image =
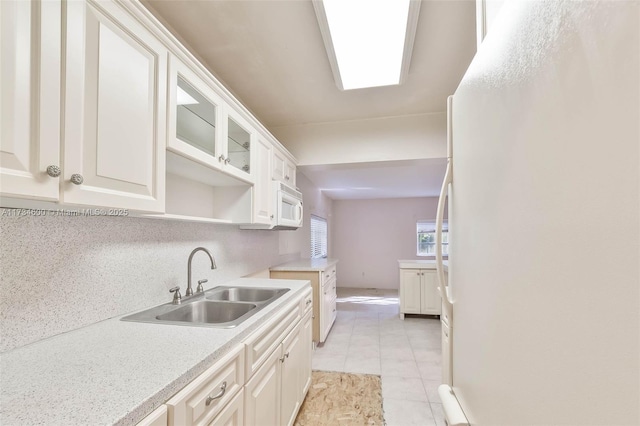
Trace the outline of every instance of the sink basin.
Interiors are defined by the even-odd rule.
[[[182,299],[182,304],[175,305],[171,302],[120,318],[124,321],[187,326],[225,328],[234,328],[290,290],[286,288],[240,287],[219,286],[202,293]]]
[[[209,300],[252,302],[264,302],[279,297],[288,291],[290,289],[263,288],[243,287],[217,287],[209,291],[212,292],[205,297]]]
[[[220,302],[204,300],[200,300],[183,306],[164,314],[156,316],[156,319],[163,321],[174,321],[194,323],[217,324],[231,322],[237,320],[257,307],[255,304],[247,303]]]

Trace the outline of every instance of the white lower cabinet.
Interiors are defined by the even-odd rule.
[[[245,416],[246,424],[251,425],[280,425],[281,375],[280,350],[275,350],[268,358],[264,365],[258,370],[247,384],[245,390]]]
[[[282,356],[280,359],[282,363],[281,400],[281,416],[282,424],[289,425],[293,424],[304,399],[306,392],[306,385],[311,376],[310,361],[311,337],[309,332],[311,329],[311,313],[309,312],[298,325],[283,342],[282,349]]]
[[[168,411],[166,405],[162,405],[150,414],[137,424],[137,426],[166,426],[168,423]]]
[[[244,389],[242,389],[224,409],[220,413],[209,425],[212,426],[240,426],[245,424],[244,419]]]
[[[400,314],[403,319],[405,314],[418,314],[441,315],[441,300],[438,291],[437,275],[435,269],[400,269]]]
[[[223,426],[276,426],[293,424],[311,383],[312,339],[312,291],[310,287],[302,296],[283,307],[279,313],[227,353],[212,366],[176,394],[163,405],[140,422],[138,426]]]
[[[337,299],[336,286],[336,278],[335,275],[329,278],[323,283],[322,300],[321,305],[322,303],[321,330],[320,342],[324,342],[327,338],[332,326],[335,321],[337,313],[336,303]]]
[[[167,403],[169,414],[169,424],[176,425],[208,425],[223,409],[243,387],[245,381],[244,374],[244,344],[239,344],[211,367],[174,396]]]
[[[245,418],[248,425],[292,425],[308,390],[311,377],[311,311],[309,310],[293,330],[287,335],[279,346],[273,351],[264,365],[260,367],[246,386],[245,401]]]

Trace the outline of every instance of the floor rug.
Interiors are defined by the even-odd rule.
[[[380,426],[384,425],[382,404],[381,381],[380,376],[372,375],[317,371],[313,371],[311,386],[294,424],[296,426],[345,425],[372,425]]]

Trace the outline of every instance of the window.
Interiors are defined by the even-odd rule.
[[[417,221],[417,256],[435,256],[436,252],[435,227],[435,221]],[[448,226],[447,221],[443,221],[442,242],[442,255],[448,255]]]
[[[311,258],[327,258],[327,223],[326,219],[317,216],[311,215],[310,225],[311,229]]]

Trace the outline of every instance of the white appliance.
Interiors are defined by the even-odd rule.
[[[303,209],[302,194],[295,189],[279,181],[273,181],[272,183],[276,201],[276,208],[275,223],[273,229],[296,229],[302,226],[303,216]]]
[[[447,385],[451,385],[453,380],[452,375],[451,360],[453,352],[452,344],[453,322],[453,304],[451,298],[451,294],[448,287],[448,267],[451,261],[451,257],[448,257],[447,268],[446,272],[442,252],[442,235],[444,224],[444,212],[448,197],[452,189],[453,172],[452,145],[452,107],[453,97],[449,96],[447,100],[447,165],[437,208],[436,221],[436,266],[438,281],[438,290],[440,294],[442,302],[441,314],[442,340],[442,382]],[[449,238],[454,231],[450,225],[448,226]],[[449,217],[451,217],[451,207],[448,208]]]
[[[442,281],[443,299],[454,309],[450,321],[452,385],[439,388],[445,414],[450,425],[640,425],[640,302],[640,8],[637,2],[506,1],[453,97],[451,116],[453,147],[450,163],[448,288]]]

